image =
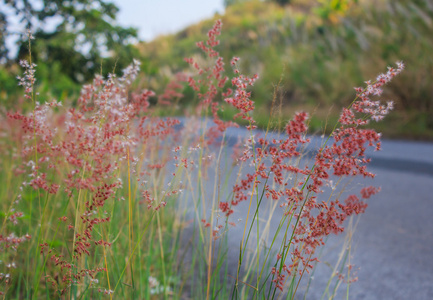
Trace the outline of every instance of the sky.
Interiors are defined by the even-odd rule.
[[[184,28],[201,20],[211,17],[217,12],[222,13],[224,10],[223,0],[132,0],[112,0],[120,10],[117,19],[121,26],[129,26],[139,28],[139,36],[140,40],[149,41],[159,35],[163,34],[174,33]]]

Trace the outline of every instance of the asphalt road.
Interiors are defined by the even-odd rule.
[[[353,241],[352,262],[356,266],[358,281],[350,286],[350,299],[363,299],[367,300],[386,299],[415,299],[423,300],[433,299],[433,143],[406,142],[400,141],[384,141],[382,145],[383,151],[370,153],[372,159],[370,170],[376,174],[376,178],[371,182],[376,186],[381,186],[381,192],[369,200],[367,210],[361,217],[355,232]],[[315,276],[314,281],[319,281],[310,289],[307,299],[320,299],[323,289],[324,281]],[[337,295],[337,299],[345,299],[345,286]],[[342,241],[337,237],[333,239],[336,244]]]
[[[377,175],[374,180],[357,179],[351,184],[356,186],[370,184],[381,187],[381,192],[368,200],[368,210],[361,216],[353,238],[351,259],[358,281],[350,286],[350,299],[378,300],[383,299],[397,299],[428,300],[433,299],[433,143],[398,141],[386,141],[382,141],[382,152],[368,152],[368,156],[373,159],[368,169]],[[330,269],[325,263],[319,264],[305,299],[321,299],[330,274]],[[336,261],[345,236],[341,235],[329,239],[320,261],[332,263]],[[242,226],[230,230],[229,244],[233,243],[233,250],[228,256],[232,267],[229,273],[236,274],[237,259],[239,254],[239,241],[242,237]],[[236,208],[235,218],[246,219],[247,203],[243,203]],[[229,145],[233,145],[236,135],[246,133],[239,129],[233,129],[228,132]],[[342,285],[338,291],[335,299],[346,299],[346,285]],[[275,228],[281,215],[281,208],[274,211],[275,223],[271,222],[270,229]],[[300,287],[298,295],[302,300],[305,287]],[[268,209],[264,209],[261,213],[264,219]],[[320,144],[320,138],[313,138],[316,144]],[[254,243],[254,235],[251,241]]]
[[[358,273],[359,281],[351,286],[351,299],[433,299],[433,143],[425,143],[389,141],[383,141],[383,151],[370,154],[372,158],[371,170],[377,174],[374,184],[382,188],[381,193],[372,198],[366,213],[362,216],[355,234],[354,241],[355,250],[353,254],[353,263],[359,267]]]

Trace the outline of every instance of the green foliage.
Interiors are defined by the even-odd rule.
[[[279,4],[280,5],[286,5],[290,3],[292,1],[290,0],[272,0],[275,2]]]
[[[329,20],[333,22],[337,22],[338,20],[338,16],[344,16],[347,11],[352,3],[357,3],[357,0],[319,0],[320,6],[315,9],[315,12],[322,18],[326,20]]]
[[[235,4],[242,3],[247,1],[249,0],[224,0],[224,6],[227,7]]]
[[[54,96],[61,97],[78,91],[81,84],[90,80],[98,73],[106,74],[110,72],[120,73],[133,59],[139,57],[138,50],[129,43],[137,37],[137,30],[133,28],[123,28],[116,25],[116,16],[118,9],[113,3],[101,0],[93,1],[85,0],[73,1],[45,0],[38,3],[31,1],[6,1],[5,5],[20,19],[22,25],[31,30],[35,40],[32,50],[32,61],[38,65],[43,72],[39,78],[38,84],[45,90],[50,90]],[[12,30],[4,12],[0,12],[0,21],[4,23],[0,27],[0,54],[3,59],[3,63],[10,65],[21,59],[27,59],[29,51],[24,32],[18,42],[19,50],[17,56],[5,61],[7,50],[5,46],[5,36],[10,35]],[[56,24],[54,30],[47,30],[45,26],[39,25],[47,23]],[[9,89],[7,95],[11,95]]]
[[[335,104],[347,104],[352,95],[345,87],[362,85],[362,78],[369,78],[380,72],[380,66],[403,60],[408,67],[407,71],[386,90],[387,96],[396,101],[396,108],[403,113],[422,112],[433,117],[433,85],[433,59],[431,55],[433,48],[433,41],[430,36],[433,25],[433,7],[423,0],[399,1],[384,0],[380,2],[349,0],[293,0],[283,7],[276,1],[262,1],[226,0],[227,10],[222,18],[224,27],[219,50],[227,63],[234,55],[242,57],[240,64],[242,71],[249,74],[260,73],[260,79],[253,88],[257,106],[270,109],[275,84],[283,77],[280,93],[284,105],[318,105],[325,111]],[[39,67],[39,88],[59,99],[70,97],[78,92],[80,83],[88,81],[97,73],[119,72],[134,58],[142,58],[143,81],[147,87],[159,92],[168,78],[180,71],[190,71],[182,58],[191,56],[191,50],[213,24],[213,19],[188,27],[177,34],[159,38],[149,43],[142,43],[135,47],[125,44],[136,35],[135,29],[113,26],[117,9],[114,5],[101,0],[92,2],[84,0],[74,4],[60,5],[60,1],[44,0],[45,10],[34,10],[31,3],[16,11],[30,27],[32,19],[24,16],[32,15],[43,21],[60,15],[62,20],[53,32],[48,32],[36,27],[33,57]],[[6,98],[13,100],[16,67],[10,62],[0,68],[0,76],[3,85],[0,98],[3,103]],[[28,52],[26,43],[21,43],[19,57],[25,57]],[[0,34],[0,53],[3,49],[4,35]],[[426,129],[433,130],[432,122],[425,122]],[[193,99],[185,97],[182,103],[186,104]],[[0,22],[6,20],[0,12]],[[1,31],[8,27],[0,26]]]
[[[0,81],[2,86],[1,89],[0,93],[3,94],[12,93],[15,89],[16,91],[16,82],[15,78],[11,78],[10,73],[11,72],[4,68],[2,68],[0,66]],[[0,97],[3,98],[3,95]]]
[[[283,80],[280,89],[283,104],[291,106],[304,105],[318,106],[322,110],[327,112],[332,105],[348,104],[353,94],[344,87],[362,85],[364,78],[370,78],[380,72],[380,66],[393,64],[397,60],[403,60],[408,67],[407,71],[385,90],[388,97],[396,102],[396,108],[403,113],[413,111],[433,116],[433,85],[433,67],[431,30],[433,26],[433,7],[423,0],[374,2],[370,1],[342,0],[322,1],[294,0],[283,8],[274,2],[250,1],[229,5],[222,17],[223,25],[221,44],[218,49],[227,63],[235,55],[241,57],[240,66],[242,71],[248,74],[260,73],[260,80],[254,85],[253,92],[258,107],[270,109],[274,87],[282,76]],[[208,20],[187,28],[178,34],[160,38],[148,44],[140,45],[140,52],[161,69],[173,68],[173,71],[187,70],[187,64],[181,61],[195,41],[199,40],[213,21]],[[415,128],[413,136],[429,136]],[[395,125],[392,129],[400,131]]]

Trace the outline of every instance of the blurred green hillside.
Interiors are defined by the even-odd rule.
[[[305,110],[313,114],[311,125],[315,131],[320,133],[329,129],[337,121],[341,106],[346,106],[354,99],[354,86],[363,86],[365,80],[375,79],[378,74],[386,71],[386,67],[401,59],[406,65],[406,70],[387,87],[383,96],[396,102],[396,110],[383,122],[372,125],[389,137],[433,140],[433,0],[295,0],[287,1],[229,0],[225,13],[191,26],[173,35],[162,36],[149,43],[140,43],[133,47],[122,47],[122,43],[117,43],[115,54],[110,60],[93,59],[87,77],[80,81],[68,73],[77,73],[73,70],[65,70],[65,64],[53,56],[49,59],[40,54],[36,75],[38,90],[43,96],[40,101],[48,101],[47,97],[53,97],[59,100],[76,99],[82,84],[96,72],[104,75],[114,70],[119,73],[124,66],[135,57],[142,61],[142,74],[136,89],[149,88],[160,93],[177,72],[193,72],[185,61],[185,57],[199,57],[201,53],[196,46],[196,42],[207,39],[206,33],[213,25],[216,19],[223,19],[221,43],[217,48],[227,64],[234,55],[241,58],[239,67],[244,74],[251,75],[258,73],[260,77],[252,90],[257,109],[255,117],[261,126],[265,126],[270,119],[272,102],[275,98],[273,125],[278,119],[282,125],[296,111]],[[22,72],[16,63],[0,64],[0,101],[3,107],[10,107],[22,103],[22,89],[17,87],[16,76]],[[61,53],[68,36],[59,31],[59,39],[50,39],[49,43],[38,37],[33,43],[33,50],[36,57],[38,53],[53,53],[42,49],[58,49]],[[179,102],[179,110],[161,113],[182,113],[196,101],[190,88],[184,87],[184,96]],[[222,117],[229,118],[235,113],[227,108]],[[127,36],[135,32],[117,28]],[[101,30],[106,34],[109,30],[104,25]],[[88,64],[74,63],[78,67]]]
[[[366,79],[375,79],[378,74],[386,71],[386,67],[401,59],[406,65],[406,71],[385,89],[384,98],[395,100],[396,109],[379,128],[387,137],[398,137],[420,139],[433,139],[433,0],[359,0],[324,0],[320,1],[292,0],[288,5],[282,6],[273,2],[251,1],[239,1],[227,7],[225,14],[189,27],[174,35],[162,36],[151,42],[138,45],[140,52],[146,60],[144,81],[156,90],[161,89],[170,76],[180,71],[192,71],[182,58],[200,55],[195,43],[206,38],[206,34],[216,19],[222,18],[223,26],[219,49],[227,64],[234,55],[241,58],[240,70],[247,75],[258,73],[260,78],[253,89],[253,97],[258,108],[255,116],[262,125],[269,121],[272,100],[275,95],[279,115],[287,119],[297,110],[304,109],[315,112],[311,124],[317,132],[326,130],[326,123],[332,124],[337,120],[340,107],[350,104],[354,96],[353,86],[363,86]],[[187,88],[186,97],[180,102],[186,105],[192,100]]]

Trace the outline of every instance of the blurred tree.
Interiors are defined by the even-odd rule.
[[[289,4],[291,1],[289,0],[272,0],[282,6]]]
[[[1,59],[7,55],[7,50],[5,46],[6,41],[5,40],[6,21],[6,17],[4,13],[0,11],[0,61],[1,63]]]
[[[32,53],[33,61],[37,64],[44,64],[55,67],[56,71],[66,75],[75,83],[81,83],[93,78],[95,73],[100,73],[101,63],[104,68],[110,68],[110,73],[116,67],[117,72],[123,69],[133,58],[138,56],[138,51],[129,43],[137,37],[137,30],[133,28],[126,28],[116,25],[116,15],[119,10],[112,2],[101,0],[74,0],[70,1],[54,0],[31,1],[27,0],[0,0],[0,7],[4,8],[0,13],[0,63],[9,62],[18,60],[28,55],[28,48],[25,34],[21,34],[17,44],[19,50],[17,56],[12,58],[7,57],[6,37],[13,32],[11,20],[19,20],[21,26],[31,30],[36,40],[32,47]],[[9,11],[7,16],[5,11]]]

